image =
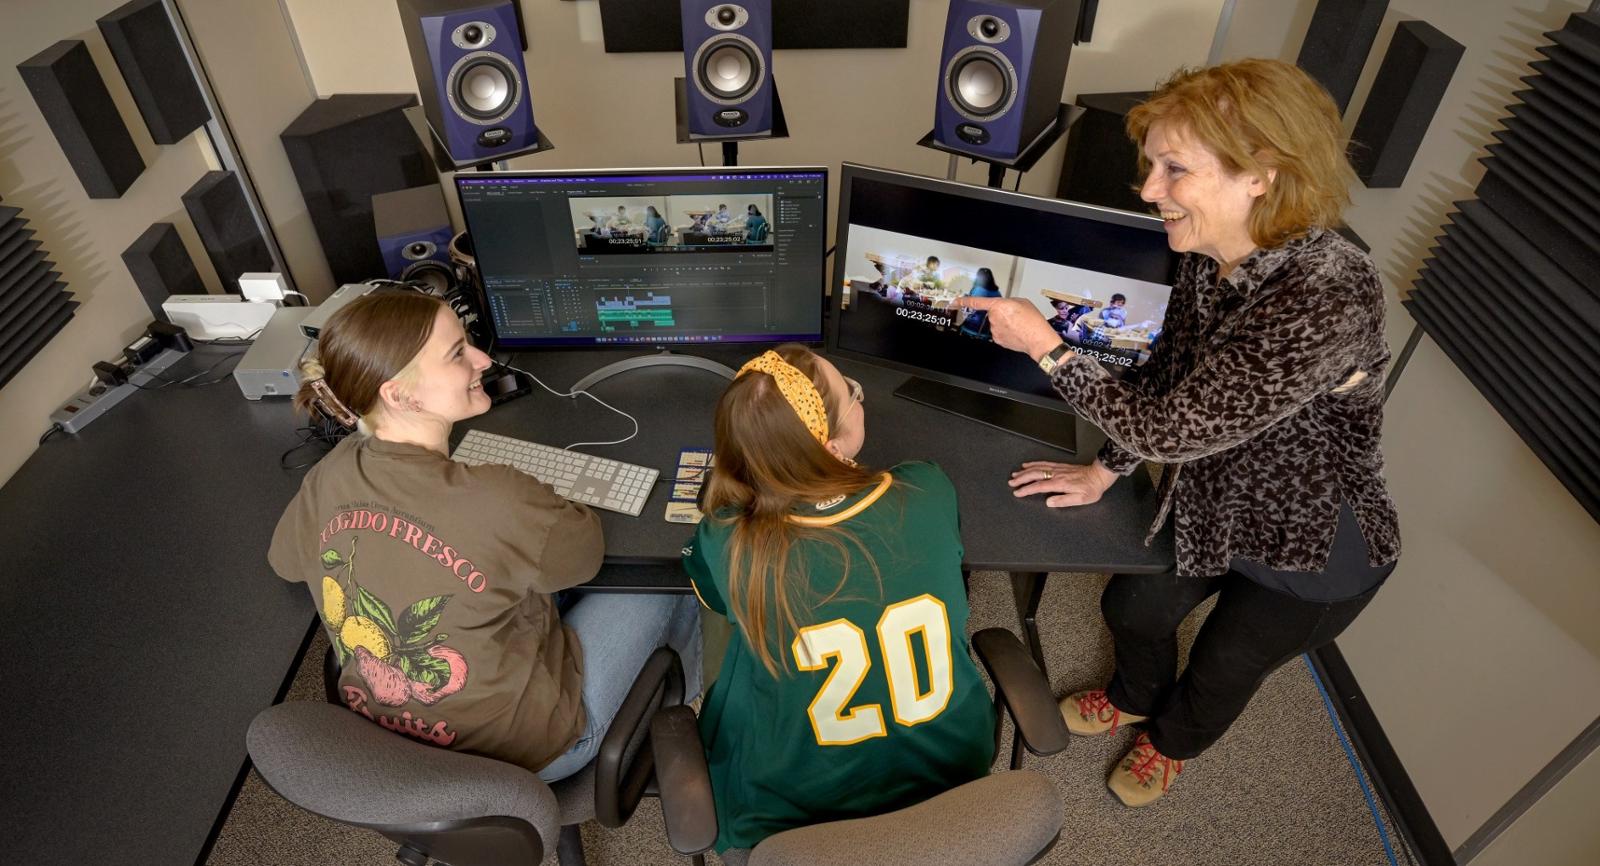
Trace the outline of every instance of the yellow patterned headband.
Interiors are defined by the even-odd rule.
[[[827,443],[829,436],[829,427],[823,398],[809,377],[774,351],[769,350],[747,362],[738,372],[738,377],[752,370],[769,374],[774,379],[782,395],[791,406],[809,431],[821,445]]]

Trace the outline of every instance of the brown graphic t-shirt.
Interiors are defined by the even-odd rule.
[[[581,701],[582,658],[577,636],[561,624],[549,593],[585,582],[596,574],[604,554],[599,519],[587,507],[560,499],[549,486],[506,466],[466,466],[419,446],[354,435],[335,448],[308,475],[276,528],[269,554],[270,565],[283,579],[307,583],[341,662],[340,694],[349,708],[390,729],[432,744],[493,756],[537,771],[573,745],[584,723]]]

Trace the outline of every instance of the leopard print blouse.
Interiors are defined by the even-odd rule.
[[[1372,259],[1335,232],[1315,229],[1275,248],[1257,250],[1222,280],[1214,259],[1194,253],[1183,256],[1162,331],[1148,363],[1131,380],[1115,380],[1093,359],[1077,353],[1052,373],[1053,386],[1075,410],[1105,431],[1109,438],[1098,459],[1118,474],[1127,475],[1145,459],[1170,465],[1161,478],[1161,505],[1145,544],[1173,517],[1179,575],[1210,576],[1227,572],[1231,558],[1244,558],[1279,570],[1317,572],[1325,570],[1342,502],[1349,502],[1365,537],[1374,567],[1396,561],[1400,551],[1397,514],[1385,486],[1380,442],[1384,378],[1389,356],[1384,336],[1384,293]],[[1352,388],[1343,388],[1357,370],[1367,375]]]

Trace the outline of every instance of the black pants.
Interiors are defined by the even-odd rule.
[[[1115,641],[1115,673],[1107,692],[1111,703],[1124,712],[1151,717],[1143,724],[1158,752],[1172,759],[1190,759],[1205,750],[1224,734],[1271,672],[1297,656],[1332,641],[1351,623],[1377,592],[1378,586],[1355,598],[1332,602],[1307,601],[1263,587],[1240,574],[1231,572],[1212,578],[1179,577],[1175,573],[1113,576],[1103,593],[1100,606]],[[1199,631],[1182,678],[1177,677],[1178,649],[1176,629],[1186,615],[1213,593],[1220,597]]]

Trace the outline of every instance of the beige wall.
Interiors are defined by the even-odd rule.
[[[1389,585],[1339,643],[1448,844],[1458,846],[1600,713],[1600,529],[1431,340],[1423,341],[1388,403],[1385,436],[1389,483],[1400,510],[1405,554]],[[1540,33],[1561,27],[1569,13],[1587,8],[1587,0],[1393,0],[1346,120],[1352,128],[1398,20],[1425,19],[1467,48],[1405,184],[1397,189],[1356,189],[1348,222],[1370,243],[1389,290],[1388,337],[1397,351],[1414,325],[1399,303],[1455,201],[1468,198],[1484,173],[1478,159],[1542,41]],[[1271,56],[1294,60],[1315,6],[1314,0],[1240,0],[1225,56]],[[1593,840],[1593,799],[1588,813],[1540,805],[1540,827]],[[1519,858],[1501,844],[1496,862],[1548,862],[1537,858]]]
[[[210,149],[202,130],[171,146],[154,145],[94,21],[122,4],[123,0],[57,0],[24,4],[7,0],[5,25],[0,27],[0,193],[6,204],[20,207],[80,304],[74,319],[0,391],[0,481],[7,480],[33,451],[38,437],[49,425],[48,416],[89,381],[93,362],[115,357],[151,320],[151,314],[119,255],[154,222],[174,222],[210,291],[218,291],[217,279],[179,198],[210,167]],[[89,200],[17,72],[16,65],[63,38],[85,41],[147,168],[119,200]],[[81,435],[95,436],[92,425]],[[26,15],[13,14],[26,4]]]
[[[1592,754],[1519,821],[1493,843],[1473,862],[1473,866],[1594,866],[1600,847],[1600,822],[1594,821],[1596,804],[1600,802],[1600,754]]]

